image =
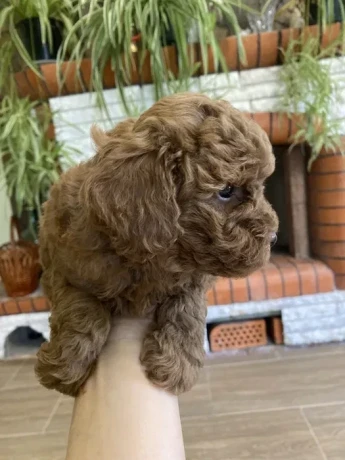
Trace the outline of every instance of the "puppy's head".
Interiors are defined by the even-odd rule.
[[[167,266],[178,267],[215,275],[232,276],[244,276],[267,262],[270,254],[270,244],[278,225],[276,215],[264,197],[264,181],[274,171],[274,159],[271,146],[265,133],[254,123],[224,101],[212,101],[204,95],[181,94],[162,99],[147,111],[137,120],[127,120],[108,133],[94,133],[99,152],[89,164],[89,172],[82,191],[87,208],[100,230],[108,234],[119,254],[139,263],[156,256],[165,258]]]

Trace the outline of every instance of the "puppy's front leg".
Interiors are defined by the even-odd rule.
[[[111,324],[111,314],[109,309],[94,297],[68,284],[61,278],[59,285],[51,289],[44,272],[43,278],[45,287],[51,302],[52,311],[50,320],[51,332],[50,342],[43,343],[37,355],[37,361],[35,369],[41,383],[49,389],[54,389],[71,396],[76,396],[94,368],[97,359],[107,339]],[[58,284],[56,275],[54,281]]]
[[[191,291],[169,298],[157,308],[154,326],[144,340],[141,355],[141,362],[145,369],[147,377],[156,385],[175,394],[179,394],[189,390],[197,380],[199,369],[203,366],[204,354],[204,332],[206,312],[205,294],[202,289]]]

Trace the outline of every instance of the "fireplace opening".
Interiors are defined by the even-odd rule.
[[[276,158],[276,167],[274,172],[270,178],[266,181],[266,197],[277,213],[279,220],[278,240],[273,250],[273,255],[278,254],[286,255],[301,259],[307,259],[310,257],[307,203],[307,177],[305,157],[302,146],[293,146],[284,145],[282,146],[274,146],[273,150]]]
[[[5,342],[5,354],[4,352],[6,358],[12,358],[18,356],[30,356],[35,355],[38,350],[40,346],[45,340],[42,334],[28,326],[19,326],[13,331],[9,334]]]
[[[278,237],[277,242],[273,248],[273,253],[277,253],[290,254],[288,207],[288,204],[286,194],[287,189],[286,184],[286,180],[284,170],[284,156],[288,148],[287,146],[274,146],[274,152],[276,159],[276,167],[274,173],[266,180],[265,194],[267,199],[271,204],[278,216],[279,220],[279,229],[277,235]]]

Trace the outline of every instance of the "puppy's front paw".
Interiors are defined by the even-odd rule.
[[[37,361],[35,367],[36,374],[41,384],[49,389],[54,389],[69,396],[76,397],[78,394],[80,389],[87,379],[90,374],[92,369],[84,369],[83,373],[78,363],[61,359],[61,357],[57,357],[56,353],[50,343],[44,343],[38,352],[37,357]]]
[[[147,378],[155,385],[174,394],[178,395],[191,389],[197,380],[201,364],[200,362],[194,359],[183,350],[175,348],[174,344],[168,341],[164,342],[158,341],[154,332],[147,336],[144,340],[141,353],[140,360],[144,367]]]

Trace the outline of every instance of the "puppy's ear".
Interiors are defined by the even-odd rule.
[[[168,157],[168,153],[165,148],[163,153],[156,149],[148,137],[133,132],[133,120],[127,120],[119,125],[116,129],[108,133],[93,130],[94,142],[98,144],[98,153],[88,165],[88,171],[81,193],[82,200],[94,225],[109,236],[118,254],[125,256],[133,260],[142,261],[166,250],[176,241],[179,231],[178,221],[180,213],[176,200],[176,188],[173,178],[173,166]]]

